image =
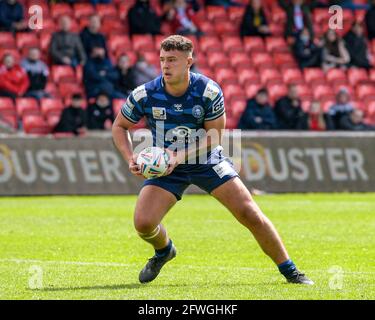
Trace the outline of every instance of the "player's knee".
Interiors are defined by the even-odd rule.
[[[149,234],[153,232],[157,226],[156,224],[146,217],[136,216],[134,220],[134,225],[136,230],[140,235],[145,234],[145,235]]]

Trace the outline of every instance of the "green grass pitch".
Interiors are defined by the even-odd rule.
[[[249,232],[234,220],[230,213],[209,195],[185,195],[166,217],[165,224],[178,250],[177,258],[165,266],[158,278],[150,284],[142,285],[138,283],[138,273],[153,253],[150,247],[138,238],[133,228],[132,213],[135,203],[136,196],[34,197],[0,198],[0,299],[375,299],[375,194],[297,194],[256,196],[256,201],[275,224],[297,266],[316,282],[315,286],[287,285],[269,258],[264,255]]]

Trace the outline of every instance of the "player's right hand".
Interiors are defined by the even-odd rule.
[[[138,156],[138,154],[133,154],[133,155],[129,160],[129,169],[132,174],[138,177],[145,179],[140,170],[139,166],[136,162],[136,160]]]

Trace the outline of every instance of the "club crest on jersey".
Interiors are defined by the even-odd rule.
[[[160,107],[152,107],[152,110],[153,118],[159,120],[166,120],[166,108]]]
[[[174,111],[179,112],[183,112],[183,108],[182,104],[174,104],[173,107]]]
[[[192,110],[192,113],[194,117],[198,119],[203,118],[204,114],[204,110],[202,106],[198,105],[195,105]]]

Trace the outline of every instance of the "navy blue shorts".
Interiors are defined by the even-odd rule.
[[[238,176],[238,174],[233,167],[233,163],[229,159],[225,158],[217,164],[182,164],[176,167],[170,175],[164,176],[157,178],[145,180],[143,186],[150,185],[158,186],[174,194],[177,200],[181,200],[183,193],[190,184],[196,185],[208,193],[210,193],[215,189],[232,178]]]

